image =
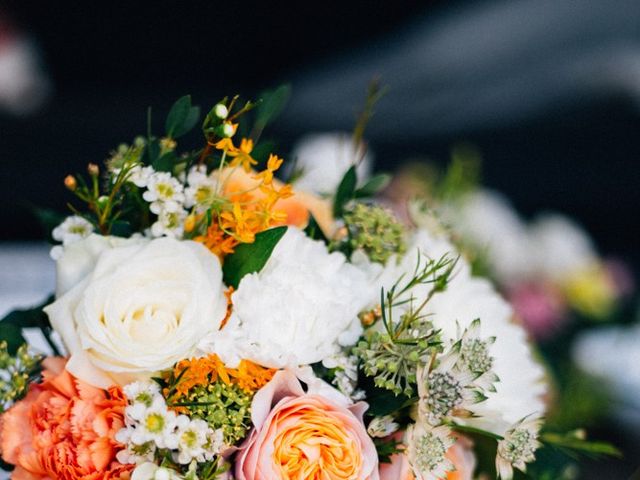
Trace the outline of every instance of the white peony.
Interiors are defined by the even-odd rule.
[[[354,145],[352,134],[338,132],[313,134],[302,138],[295,146],[292,155],[297,169],[301,170],[301,175],[295,184],[296,189],[322,194],[334,194],[342,178],[351,165],[358,161],[357,172],[358,178],[361,182],[369,177],[372,168],[373,156],[363,145],[356,149]]]
[[[546,391],[543,368],[534,360],[524,329],[513,321],[513,311],[487,280],[471,276],[469,265],[463,258],[459,258],[446,290],[433,296],[423,312],[442,333],[445,341],[456,341],[461,331],[470,326],[477,317],[481,320],[481,337],[497,337],[489,352],[494,358],[493,372],[501,379],[496,385],[496,392],[487,392],[488,400],[473,406],[473,410],[480,418],[467,420],[469,424],[501,434],[512,424],[530,414],[541,414],[545,411],[542,398]],[[382,285],[388,290],[403,273],[405,280],[409,280],[415,270],[418,250],[423,254],[422,265],[426,257],[438,260],[448,251],[451,258],[456,258],[458,254],[453,246],[443,237],[433,235],[425,230],[417,230],[405,256],[398,266],[390,261],[384,271],[378,273],[372,282],[376,286],[372,290],[378,292]],[[414,296],[417,303],[428,295],[431,285],[421,285],[412,289],[409,294]],[[401,310],[394,313],[394,319],[400,318]]]
[[[276,246],[269,260],[260,272],[247,275],[243,278],[233,296],[233,314],[224,328],[209,347],[224,359],[225,363],[233,365],[242,357],[272,368],[294,367],[317,362],[337,352],[339,344],[354,344],[362,331],[357,315],[366,303],[366,285],[365,276],[359,269],[349,264],[342,253],[329,253],[323,242],[311,240],[299,229],[290,227]]]
[[[95,266],[84,278],[45,309],[53,326],[61,336],[70,355],[67,369],[74,375],[90,384],[105,387],[114,384],[125,384],[171,366],[176,362],[196,353],[198,341],[205,335],[218,329],[226,310],[219,259],[203,246],[194,242],[163,238],[143,243],[115,246],[100,251],[95,257]],[[80,278],[89,265],[85,264],[78,272],[73,272],[70,276]],[[92,239],[97,244],[101,242],[97,239]]]

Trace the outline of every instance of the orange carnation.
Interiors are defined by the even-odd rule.
[[[122,480],[129,479],[132,465],[122,465],[115,460],[115,454],[122,447],[114,439],[116,432],[124,426],[123,414],[127,401],[121,389],[117,386],[104,391],[75,378],[65,370],[66,358],[49,358],[44,361],[43,383],[31,385],[26,397],[17,403],[3,415],[0,430],[0,446],[3,460],[16,466],[12,476],[13,480],[47,480],[51,479],[70,480]]]

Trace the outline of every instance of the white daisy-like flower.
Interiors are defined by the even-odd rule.
[[[444,426],[432,427],[420,423],[416,423],[409,426],[406,433],[407,443],[407,457],[417,480],[439,480],[446,477],[447,472],[454,471],[454,464],[446,457],[447,450],[456,442],[449,428]]]
[[[127,180],[135,185],[140,188],[145,188],[148,184],[151,177],[155,172],[152,166],[136,165],[129,170],[129,174]]]
[[[130,403],[140,403],[148,407],[150,407],[159,396],[160,398],[160,387],[156,382],[148,381],[138,381],[129,384],[122,388],[127,398]]]
[[[53,239],[60,242],[65,246],[72,244],[89,236],[94,231],[94,226],[86,219],[77,215],[73,215],[68,217],[59,225],[53,229],[52,234]]]
[[[540,418],[531,417],[522,419],[510,428],[506,433],[503,439],[498,442],[496,461],[496,468],[499,478],[503,480],[511,480],[513,477],[513,469],[516,468],[522,472],[526,472],[526,464],[535,460],[535,452],[541,445],[538,439],[539,432],[542,421]]]
[[[146,462],[153,461],[155,457],[156,447],[155,443],[151,441],[140,445],[135,444],[131,442],[131,435],[134,429],[131,428],[127,429],[121,429],[115,436],[116,441],[126,446],[116,453],[116,460],[122,464],[141,464]]]
[[[167,210],[163,210],[159,213],[157,221],[152,224],[150,231],[152,236],[156,238],[164,236],[174,238],[181,238],[184,232],[184,222],[188,214],[184,210],[180,210],[172,212]]]
[[[241,357],[272,368],[296,367],[300,365],[310,365],[338,352],[340,347],[355,344],[362,331],[357,315],[368,302],[365,275],[357,268],[350,264],[341,252],[329,253],[325,244],[311,239],[296,227],[288,227],[287,231],[278,243],[261,272],[244,275],[232,298],[234,306],[233,313],[226,326],[213,337],[210,345],[205,341],[201,347],[218,354],[227,365],[235,365]]]
[[[205,460],[206,447],[209,439],[210,429],[208,425],[204,420],[198,419],[190,419],[186,416],[180,415],[177,420],[178,453],[176,457],[178,462],[183,465],[188,464],[193,460],[200,462]]]
[[[185,199],[183,191],[183,186],[177,179],[167,172],[155,172],[149,178],[147,182],[147,189],[143,194],[144,200],[150,203],[150,209],[152,213],[159,214],[163,212],[175,213],[181,210]]]
[[[208,203],[214,198],[217,186],[217,180],[206,174],[206,165],[195,165],[189,172],[187,176],[188,187],[185,190],[185,207],[189,208],[196,207],[206,208]]]
[[[357,174],[360,181],[366,180],[370,174],[373,162],[373,156],[366,148],[364,144],[358,146],[354,145],[353,136],[349,133],[336,132],[330,133],[313,134],[303,138],[294,148],[291,157],[295,159],[295,167],[300,170],[301,174],[295,184],[295,188],[322,194],[333,194],[342,178],[351,165],[357,165]]]
[[[177,424],[177,417],[175,413],[167,409],[165,405],[152,405],[151,408],[146,409],[143,416],[132,433],[130,441],[138,446],[153,441],[158,448],[164,448],[173,449],[177,448],[178,440],[175,431]]]
[[[383,438],[388,436],[397,431],[399,427],[399,425],[391,415],[383,415],[385,416],[374,417],[369,424],[367,428],[367,431],[370,436],[376,438]]]

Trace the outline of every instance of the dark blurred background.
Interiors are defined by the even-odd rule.
[[[392,171],[407,159],[424,158],[446,165],[452,145],[464,141],[475,145],[483,155],[483,183],[504,192],[525,216],[546,209],[559,210],[578,219],[594,237],[602,253],[619,255],[638,271],[640,152],[640,1],[545,0],[344,2],[308,4],[279,2],[53,2],[0,0],[0,35],[9,38],[24,34],[38,53],[43,74],[47,77],[42,105],[25,111],[0,108],[0,240],[40,240],[44,233],[28,211],[33,204],[63,211],[69,197],[61,181],[67,173],[82,172],[88,162],[101,162],[116,145],[146,131],[146,108],[152,105],[158,130],[172,101],[190,92],[195,103],[207,107],[226,95],[239,93],[247,97],[284,82],[291,82],[294,97],[267,135],[279,140],[279,152],[286,153],[297,138],[314,130],[350,130],[365,99],[366,85],[377,75],[388,88],[366,135],[376,155],[378,169]],[[630,478],[637,465],[637,437],[619,434],[629,453],[624,463],[594,464],[584,478]],[[618,436],[615,424],[607,435]]]

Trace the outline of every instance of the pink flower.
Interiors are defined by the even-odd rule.
[[[456,470],[452,472],[447,472],[445,480],[472,480],[474,471],[476,466],[476,460],[472,448],[472,442],[464,436],[458,436],[457,440],[448,450],[446,456],[454,465]],[[391,455],[391,463],[380,463],[380,480],[416,480],[406,455],[402,454]],[[405,432],[399,432],[391,437],[400,440],[403,438]]]
[[[379,480],[378,461],[375,447],[362,422],[362,416],[368,405],[361,402],[354,405],[342,405],[338,401],[314,394],[305,393],[299,381],[291,371],[279,371],[272,380],[255,395],[252,404],[252,420],[254,427],[249,437],[240,448],[236,460],[235,474],[237,480],[260,480],[293,479],[324,480],[328,479]]]
[[[518,316],[523,321],[524,325],[531,335],[538,339],[543,340],[553,337],[566,323],[568,316],[567,307],[560,293],[550,286],[539,283],[522,283],[509,290],[508,297]]]

